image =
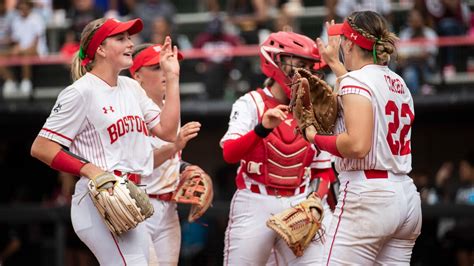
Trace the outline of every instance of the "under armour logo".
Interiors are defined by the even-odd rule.
[[[293,119],[286,119],[288,120],[284,120],[284,123],[288,125],[289,126],[291,126]]]
[[[159,45],[157,45],[153,47],[154,51],[158,53],[160,52],[161,48],[161,46]]]
[[[106,113],[107,115],[108,111],[112,112],[116,112],[115,111],[112,106],[109,106],[109,108],[103,107],[102,109],[105,115]]]
[[[358,37],[356,34],[352,33],[351,33],[350,38],[354,40],[357,40],[357,36]]]
[[[232,116],[232,120],[236,120],[239,114],[239,112],[238,111],[234,111],[234,112]]]
[[[62,107],[63,106],[59,103],[54,107],[53,111],[56,113],[60,111]]]

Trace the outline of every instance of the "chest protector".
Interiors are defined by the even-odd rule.
[[[290,112],[286,119],[265,138],[258,142],[254,149],[250,152],[242,159],[240,169],[238,174],[241,175],[244,173],[249,177],[269,187],[282,188],[298,188],[305,178],[310,178],[309,166],[312,162],[315,152],[311,145],[295,132],[296,122]],[[267,109],[276,107],[279,103],[271,97],[267,96],[263,90],[259,89],[250,93],[257,107],[258,117],[258,121],[261,122],[263,114]]]

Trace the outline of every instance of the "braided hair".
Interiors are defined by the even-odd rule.
[[[371,11],[361,11],[359,12],[353,12],[347,19],[347,21],[351,27],[353,29],[368,39],[375,41],[373,50],[361,49],[367,52],[368,56],[374,57],[374,63],[385,65],[390,61],[390,55],[396,51],[395,43],[399,38],[389,30],[388,24],[384,18],[378,13]]]

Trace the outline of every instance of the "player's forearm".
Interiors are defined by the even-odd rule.
[[[174,73],[166,73],[166,100],[161,115],[161,120],[160,122],[162,130],[160,138],[166,141],[172,142],[176,141],[179,124],[180,118],[180,105],[179,82],[179,77]]]
[[[163,145],[163,146],[153,151],[154,161],[154,168],[158,167],[166,161],[168,160],[179,151],[174,143],[171,144]]]
[[[363,139],[350,135],[346,132],[345,132],[337,136],[336,145],[338,150],[342,157],[346,158],[361,159],[365,157],[369,153],[370,149],[370,143],[368,144],[363,141]]]
[[[104,172],[103,170],[82,158],[76,156],[70,153],[64,149],[57,143],[44,137],[38,136],[35,140],[32,146],[31,151],[31,155],[36,158],[48,165],[52,168],[56,170],[66,172],[78,176],[84,176],[91,178],[96,176]]]

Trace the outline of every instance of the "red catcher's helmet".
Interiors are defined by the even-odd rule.
[[[292,56],[312,60],[316,62],[320,62],[320,68],[324,65],[319,54],[319,51],[314,41],[303,35],[292,32],[285,32],[281,31],[279,32],[270,34],[268,38],[260,45],[260,51],[259,53],[261,61],[261,70],[267,77],[272,78],[283,88],[287,96],[291,99],[291,89],[288,85],[292,81],[280,68],[279,64],[281,61],[281,56]],[[317,68],[318,63],[316,63],[313,69]]]

